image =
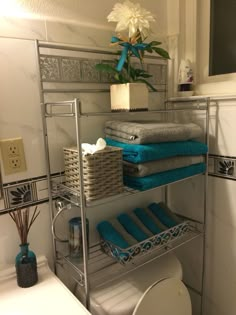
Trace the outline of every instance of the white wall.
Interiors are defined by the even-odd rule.
[[[206,281],[205,302],[205,311],[204,315],[220,315],[224,314],[231,315],[235,314],[236,305],[234,295],[231,293],[235,291],[236,276],[235,267],[235,226],[236,222],[235,215],[235,181],[227,179],[214,177],[209,177],[209,185],[207,223]],[[208,75],[209,61],[209,48],[210,0],[179,0],[179,23],[175,20],[175,24],[179,30],[175,36],[176,41],[173,49],[177,60],[188,57],[194,62],[195,78],[195,95],[236,95],[236,73],[209,77]],[[236,100],[229,102],[218,102],[216,107],[212,107],[210,117],[210,145],[209,152],[217,158],[227,157],[236,158],[236,151],[234,137],[235,131],[236,109]],[[186,205],[184,201],[179,200],[179,196],[186,193],[188,187],[180,184],[172,197],[176,201],[175,205],[182,209],[188,210],[198,216],[201,209],[195,209],[199,202],[199,198],[193,195],[191,201],[192,205]],[[190,262],[192,271],[192,280],[194,281],[200,277],[199,273],[194,262]],[[168,29],[173,29],[173,21],[168,18]],[[168,8],[168,16],[170,16],[172,8],[170,0]],[[176,85],[173,85],[172,96],[176,91]],[[177,67],[175,67],[172,72],[176,75]],[[196,194],[199,190],[195,186]]]
[[[235,181],[231,180],[211,177],[209,180],[209,208],[207,218],[207,244],[206,277],[206,314],[211,315],[219,315],[223,314],[234,315],[236,306],[234,295],[231,294],[234,289],[236,276],[235,267],[235,226],[236,222],[235,217]],[[221,95],[236,95],[236,73],[208,77],[209,63],[209,43],[210,9],[210,0],[199,0],[197,4],[198,13],[197,56],[197,81],[196,94]],[[211,130],[210,153],[220,156],[236,157],[236,151],[233,136],[235,132],[236,106],[236,100],[229,102],[219,102],[217,107],[212,109],[211,114]]]

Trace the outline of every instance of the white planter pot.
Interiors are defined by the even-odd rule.
[[[137,111],[148,110],[148,89],[145,83],[128,83],[124,84],[115,84],[110,86],[111,106],[111,110],[114,111]]]

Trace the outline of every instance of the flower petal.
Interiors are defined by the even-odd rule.
[[[135,35],[138,31],[141,32],[142,37],[146,36],[149,31],[150,27],[150,22],[154,22],[155,20],[151,13],[147,10],[141,7],[141,6],[128,0],[123,3],[119,3],[115,4],[112,11],[107,18],[109,22],[117,22],[116,31],[118,32],[127,30],[130,38]]]

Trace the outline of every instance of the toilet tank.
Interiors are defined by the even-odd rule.
[[[167,254],[165,255],[145,264],[141,267],[129,273],[96,288],[91,290],[91,313],[94,315],[131,315],[136,305],[143,294],[149,286],[155,282],[164,278],[173,278],[182,279],[182,268],[180,262],[174,254]],[[76,295],[83,303],[85,301],[83,290],[77,290]]]

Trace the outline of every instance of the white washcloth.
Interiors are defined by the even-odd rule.
[[[106,143],[104,139],[103,138],[99,138],[96,143],[97,144],[82,143],[82,153],[84,156],[88,154],[93,154],[98,151],[101,150],[102,150],[106,147]]]

